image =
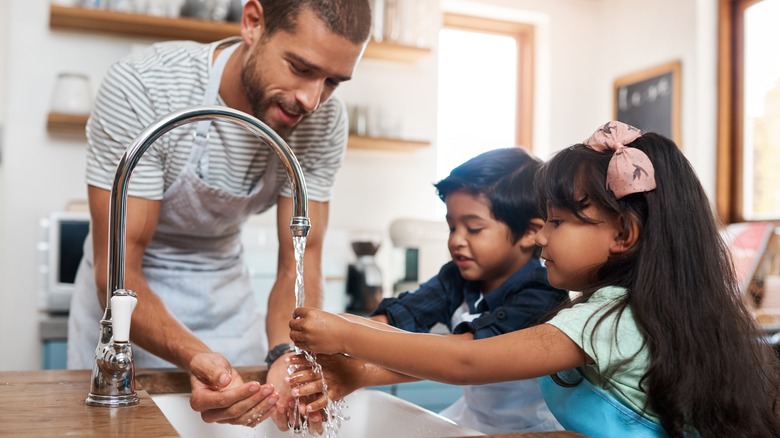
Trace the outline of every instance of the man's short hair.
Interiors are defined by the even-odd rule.
[[[331,31],[346,38],[352,42],[358,44],[364,43],[370,36],[372,15],[369,0],[260,0],[263,10],[265,21],[265,38],[269,37],[279,30],[283,30],[292,33],[296,30],[298,15],[304,8],[313,12],[318,18],[322,20]]]

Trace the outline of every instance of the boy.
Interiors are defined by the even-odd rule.
[[[361,319],[366,324],[386,324],[405,331],[428,332],[438,323],[446,325],[453,336],[468,340],[491,337],[540,323],[568,299],[568,292],[550,287],[534,238],[544,223],[538,210],[533,183],[534,176],[541,163],[519,147],[490,150],[467,161],[453,170],[449,176],[434,185],[447,207],[446,219],[450,230],[448,245],[452,260],[443,266],[438,274],[413,292],[404,292],[396,298],[384,298],[369,320]],[[441,413],[461,425],[489,434],[554,430],[562,429],[545,405],[536,379],[481,385],[464,386],[464,396]],[[413,381],[417,379],[340,355],[318,355],[317,360],[322,366],[330,397],[339,398],[360,387]],[[293,383],[312,382],[293,389],[293,394],[312,395],[321,383],[309,370],[301,370],[289,377]],[[309,404],[311,411],[323,407],[322,399]],[[354,315],[343,315],[348,318],[358,320]]]

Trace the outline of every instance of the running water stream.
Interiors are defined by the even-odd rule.
[[[327,405],[324,410],[324,418],[322,435],[326,438],[336,438],[342,421],[344,417],[342,412],[345,404],[343,400],[334,401],[328,398]],[[303,256],[305,251],[306,241],[306,236],[293,236],[294,249],[296,265],[296,279],[295,286],[296,308],[304,305],[305,298],[303,270]],[[292,420],[288,420],[288,426],[293,434],[307,434],[309,430],[308,414],[300,412],[300,399],[296,396]],[[303,353],[310,366],[322,379],[323,392],[327,398],[327,387],[321,367],[317,362],[314,354],[295,347],[296,354]],[[291,372],[295,370],[287,370]]]

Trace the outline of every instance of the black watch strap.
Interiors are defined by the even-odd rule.
[[[268,367],[280,357],[286,353],[294,350],[294,345],[287,343],[281,343],[272,348],[268,353],[265,359],[266,364]]]

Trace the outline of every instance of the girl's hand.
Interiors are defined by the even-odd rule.
[[[296,308],[289,324],[291,330],[290,337],[297,347],[312,353],[334,354],[344,352],[344,345],[350,331],[350,327],[355,325],[343,317],[318,309],[308,307]]]

